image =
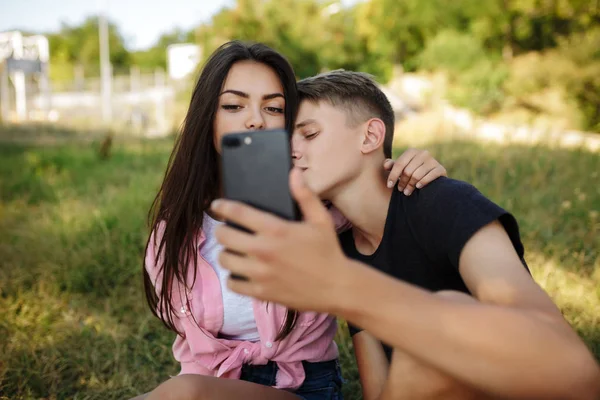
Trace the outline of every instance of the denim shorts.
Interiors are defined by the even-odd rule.
[[[293,391],[300,399],[307,400],[343,400],[341,388],[342,386],[342,377],[338,359],[330,361],[313,363],[302,361],[305,372],[305,379],[303,383],[297,390]],[[240,379],[246,381],[269,386],[275,386],[276,382],[275,380],[278,369],[277,364],[272,361],[265,365],[243,365]]]

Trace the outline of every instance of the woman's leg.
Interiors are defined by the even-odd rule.
[[[406,399],[417,400],[423,399],[432,400],[456,400],[487,399],[485,395],[426,364],[417,360],[411,356],[398,349],[394,349],[387,380],[378,400],[402,400]],[[469,302],[477,301],[470,296],[463,293],[451,291],[444,291],[435,293],[448,301]]]
[[[235,379],[229,379],[198,375],[187,374],[174,377],[163,383],[147,395],[144,400],[222,400],[237,399],[258,400],[262,399],[271,400],[298,400],[297,396],[289,392],[258,384]]]

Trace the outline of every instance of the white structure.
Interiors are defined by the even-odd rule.
[[[40,35],[24,36],[18,31],[0,33],[0,67],[1,71],[0,82],[0,103],[2,120],[9,120],[10,108],[10,94],[9,79],[13,83],[15,94],[15,112],[17,121],[26,121],[27,115],[26,75],[39,74],[39,87],[47,101],[49,93],[48,71],[49,49],[47,37]],[[49,104],[46,100],[42,107],[46,112],[49,108]]]
[[[167,47],[167,53],[168,73],[170,78],[176,80],[182,79],[187,77],[191,74],[195,72],[201,58],[201,49],[197,44],[175,44]]]

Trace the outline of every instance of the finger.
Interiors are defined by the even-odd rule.
[[[242,254],[254,255],[258,240],[256,236],[225,225],[221,225],[216,228],[215,233],[215,237],[220,244],[225,248],[232,251]]]
[[[317,195],[311,191],[305,183],[301,171],[297,169],[293,169],[290,173],[290,188],[293,196],[297,202],[306,221],[312,222],[318,224],[332,224],[331,218],[328,212]]]
[[[260,295],[260,288],[262,264],[254,259],[240,256],[223,251],[219,256],[219,262],[222,267],[230,271],[231,275],[227,282],[227,286],[236,293],[264,300]]]
[[[415,171],[424,164],[429,162],[433,159],[435,161],[427,150],[419,151],[408,164],[404,169],[403,174],[401,181],[406,181],[405,190],[406,186],[410,185],[410,179]],[[398,188],[401,190],[403,188]]]
[[[250,279],[246,280],[234,279],[227,279],[227,285],[230,290],[238,294],[254,298],[261,300],[268,300],[260,296],[262,292],[259,288],[260,287],[257,283],[250,280]]]
[[[391,170],[391,169],[394,165],[394,160],[392,159],[386,159],[384,162],[384,169],[387,170]]]
[[[238,254],[225,250],[219,253],[218,258],[219,265],[230,272],[233,275],[237,275],[245,277],[249,279],[256,279],[257,273],[257,264],[255,259]]]
[[[420,178],[421,178],[426,175],[429,170],[426,166],[427,165],[423,164],[413,172],[410,179],[405,188],[403,192],[406,196],[410,196],[413,192],[415,189],[417,181],[418,182]],[[419,179],[415,179],[418,177]]]
[[[434,159],[429,159],[431,160],[427,161],[413,172],[408,183],[408,186],[416,187],[419,189],[422,188],[416,186],[419,181],[426,175],[433,171],[434,176],[438,178],[443,175],[446,171],[444,167]]]
[[[408,149],[400,155],[400,157],[396,160],[388,177],[388,181],[387,185],[389,189],[396,183],[406,167],[411,161],[417,153],[416,149]]]
[[[409,182],[410,178],[410,176],[405,174],[406,173],[402,173],[399,179],[398,184],[397,186],[399,191],[403,191],[405,189]]]
[[[429,157],[428,159],[411,174],[409,182],[410,185],[415,186],[418,181],[419,181],[426,175],[430,172],[434,171],[438,178],[439,177],[446,173],[442,165],[434,159]]]
[[[403,174],[409,177],[411,177],[416,170],[431,159],[431,157],[428,151],[424,150],[425,151],[420,151],[415,155],[404,169]]]
[[[432,182],[436,179],[442,176],[447,176],[447,173],[444,167],[439,166],[435,169],[431,171],[428,173],[416,183],[416,187],[420,189],[421,188],[427,185]]]
[[[406,191],[411,184],[411,179],[414,172],[420,168],[424,163],[417,157],[413,158],[409,164],[405,168],[403,172],[398,185],[398,189],[401,191]],[[413,188],[414,190],[414,185]]]
[[[286,221],[269,213],[264,212],[247,205],[240,202],[223,199],[217,199],[211,205],[211,210],[227,221],[231,222],[256,233],[272,232],[282,228]]]
[[[411,176],[407,185],[408,186],[412,187],[413,189],[415,188],[418,181],[419,181],[433,169],[426,163],[424,164],[423,164],[414,171]]]

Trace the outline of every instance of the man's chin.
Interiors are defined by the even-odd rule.
[[[316,174],[312,170],[305,168],[293,167],[300,169],[302,172],[303,180],[306,185],[313,193],[322,198],[326,189],[324,182],[320,182]]]
[[[314,193],[318,196],[320,197],[323,191],[321,185],[313,179],[311,179],[310,174],[306,173],[306,169],[303,172],[304,181],[307,187]]]
[[[324,187],[321,185],[316,184],[312,185],[311,185],[307,183],[307,185],[315,195],[317,195],[320,199],[325,200],[329,200],[328,195],[328,190]]]

